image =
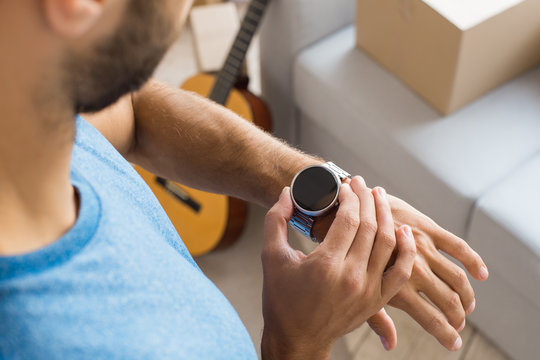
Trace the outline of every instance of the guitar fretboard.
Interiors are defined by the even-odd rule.
[[[222,105],[226,103],[231,90],[235,84],[242,69],[246,54],[253,37],[257,30],[269,0],[252,0],[242,21],[241,26],[234,42],[224,64],[217,77],[209,97],[212,100]]]

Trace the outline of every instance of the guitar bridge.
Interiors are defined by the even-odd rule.
[[[188,193],[178,186],[170,181],[160,177],[155,178],[156,183],[163,187],[167,192],[175,197],[179,201],[187,206],[195,212],[198,213],[201,211],[201,204],[192,198]]]

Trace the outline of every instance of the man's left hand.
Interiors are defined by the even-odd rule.
[[[471,313],[475,307],[474,292],[465,272],[441,253],[446,253],[463,264],[469,273],[476,279],[482,281],[488,278],[488,270],[480,256],[462,239],[442,228],[429,218],[402,200],[389,195],[389,200],[396,229],[403,225],[409,225],[413,230],[417,251],[411,278],[388,304],[406,312],[445,347],[450,350],[458,350],[461,346],[461,339],[458,333],[465,327],[465,316]],[[397,343],[397,334],[392,320],[383,309],[368,320],[369,325],[383,340],[387,349],[393,349]],[[317,238],[323,238],[333,216],[332,214],[315,223],[313,231]]]

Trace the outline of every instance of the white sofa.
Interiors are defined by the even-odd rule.
[[[350,171],[364,176],[369,184],[385,186],[390,192],[406,200],[445,227],[468,241],[482,255],[490,270],[490,279],[484,283],[473,282],[477,297],[478,308],[471,317],[472,322],[487,336],[516,359],[537,359],[537,338],[540,333],[540,68],[534,69],[498,88],[454,114],[444,118],[395,77],[355,47],[355,0],[272,0],[261,30],[262,90],[272,110],[276,134],[304,148],[334,161]]]

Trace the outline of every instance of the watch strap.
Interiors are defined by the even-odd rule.
[[[352,178],[352,176],[346,171],[336,165],[332,162],[326,162],[325,165],[327,167],[332,171],[342,180],[346,179],[347,178]]]
[[[312,229],[315,218],[305,214],[295,208],[292,216],[289,222],[292,227],[301,233],[306,237],[312,239],[310,240],[316,241],[312,235]]]

